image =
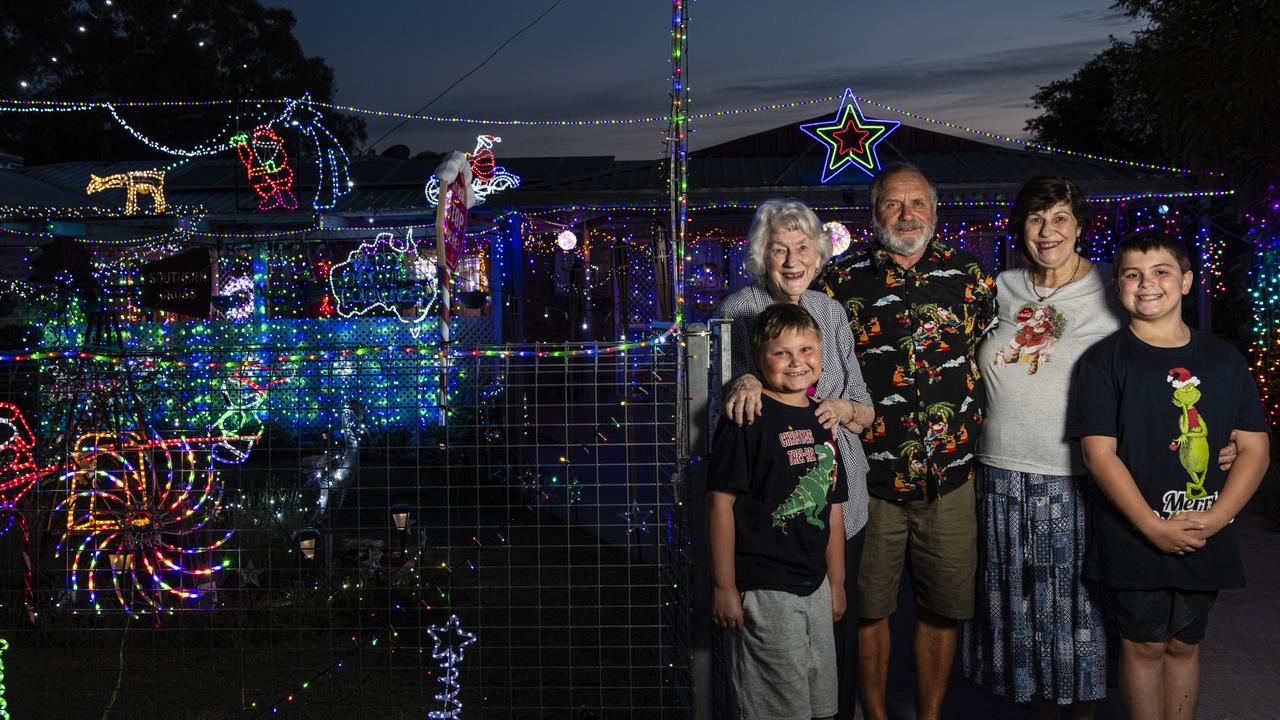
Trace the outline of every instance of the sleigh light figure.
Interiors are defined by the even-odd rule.
[[[502,141],[500,137],[489,135],[479,135],[473,152],[466,154],[471,173],[471,186],[475,199],[475,204],[483,203],[487,196],[501,191],[520,187],[521,182],[520,177],[512,173],[502,166],[497,166],[492,149],[495,144]],[[433,207],[438,205],[439,199],[440,179],[433,174],[428,180],[424,192],[429,204]]]

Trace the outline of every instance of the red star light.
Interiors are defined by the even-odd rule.
[[[897,121],[866,118],[862,113],[850,88],[846,89],[835,117],[828,121],[819,121],[800,125],[800,129],[824,145],[827,151],[821,182],[826,183],[851,164],[870,175],[874,175],[881,167],[875,150],[877,145],[901,124]]]

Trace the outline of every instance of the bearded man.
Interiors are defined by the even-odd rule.
[[[917,611],[913,648],[917,675],[917,718],[928,720],[939,718],[957,642],[957,621],[973,616],[977,549],[973,457],[984,406],[984,394],[974,357],[977,340],[996,324],[995,282],[973,256],[934,241],[938,197],[934,185],[913,165],[895,165],[884,170],[871,184],[870,200],[878,247],[841,259],[830,267],[819,282],[848,312],[864,377],[876,405],[877,421],[861,435],[868,460],[869,517],[858,581],[858,692],[866,720],[884,720],[890,641],[888,618],[895,610],[902,569],[908,555]]]

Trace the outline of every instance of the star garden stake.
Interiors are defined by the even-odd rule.
[[[433,720],[450,720],[460,717],[462,710],[462,704],[457,698],[461,690],[458,680],[459,672],[457,666],[463,659],[465,648],[475,643],[476,639],[475,634],[461,629],[459,617],[451,615],[445,625],[428,627],[425,632],[433,639],[432,657],[438,661],[442,673],[438,680],[443,686],[443,690],[435,695],[435,699],[443,702],[443,709],[429,712],[427,716]],[[455,635],[461,641],[454,645]]]

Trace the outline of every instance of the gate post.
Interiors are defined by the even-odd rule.
[[[684,336],[686,344],[685,361],[684,430],[680,465],[684,473],[685,505],[692,548],[690,580],[692,604],[690,621],[691,627],[690,667],[692,683],[692,715],[695,720],[710,720],[712,716],[712,663],[714,640],[710,609],[711,603],[711,579],[706,520],[706,462],[699,462],[709,454],[710,434],[708,426],[708,394],[711,363],[711,334],[705,325],[697,323],[688,326]]]

